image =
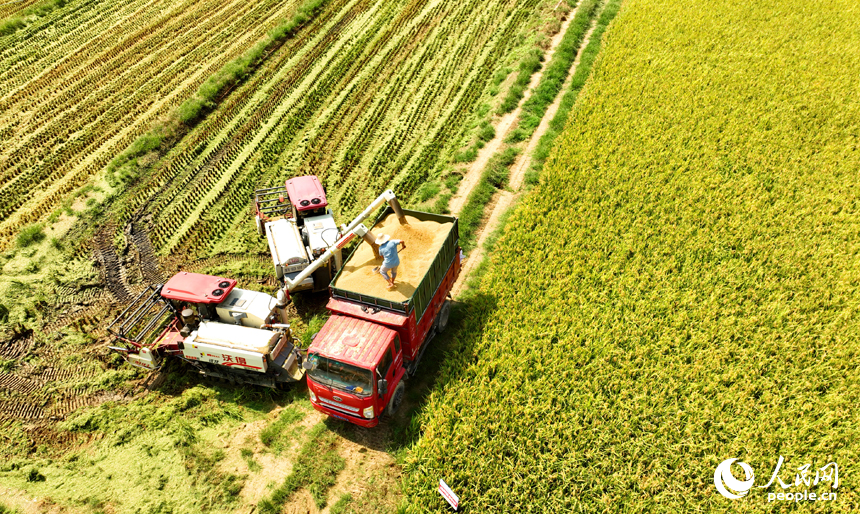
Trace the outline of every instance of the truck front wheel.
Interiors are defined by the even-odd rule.
[[[385,415],[389,420],[393,417],[400,406],[402,402],[405,390],[405,383],[401,380],[394,392],[385,411]]]

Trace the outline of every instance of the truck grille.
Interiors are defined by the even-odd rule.
[[[330,408],[344,412],[349,414],[358,415],[359,412],[359,408],[350,407],[341,403],[330,400],[320,397],[319,399],[321,403]]]

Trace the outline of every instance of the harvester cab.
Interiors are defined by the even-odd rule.
[[[150,286],[135,299],[108,328],[118,346],[111,347],[133,365],[150,370],[160,369],[165,357],[174,356],[187,362],[201,374],[239,382],[274,387],[278,384],[299,381],[302,377],[301,356],[286,321],[284,296],[277,299],[263,293],[236,288],[236,280],[188,272],[180,272],[163,285]]]
[[[256,226],[261,238],[266,236],[278,280],[293,279],[322,255],[340,238],[341,234],[327,201],[324,189],[316,176],[303,176],[287,180],[284,187],[258,189],[255,193]],[[297,291],[309,290],[318,291],[325,290],[340,267],[342,261],[339,257],[323,266],[318,266],[311,276],[305,278],[292,290]]]

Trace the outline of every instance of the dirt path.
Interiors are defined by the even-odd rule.
[[[565,92],[569,89],[574,74],[578,67],[581,60],[582,51],[589,43],[591,35],[596,25],[592,25],[586,33],[584,37],[578,53],[569,73],[562,86],[561,91],[547,110],[535,132],[528,141],[525,149],[516,159],[511,169],[511,175],[509,181],[510,189],[516,192],[521,188],[526,172],[531,164],[532,157],[540,140],[549,129],[549,123],[556,115]]]
[[[527,142],[524,150],[517,158],[512,166],[509,181],[509,189],[497,193],[485,209],[485,221],[477,230],[475,247],[462,266],[460,275],[452,290],[452,295],[456,300],[463,291],[470,275],[483,260],[485,243],[490,234],[494,233],[499,226],[501,217],[516,201],[520,195],[526,172],[529,168],[539,140],[549,130],[549,123],[557,112],[564,93],[569,87],[573,76],[579,65],[583,49],[587,46],[594,28],[594,23],[585,35],[575,60],[559,94],[548,108],[535,132]],[[525,96],[527,98],[536,84],[533,80]],[[452,212],[458,213],[464,202],[459,202],[456,212],[452,203]],[[496,148],[500,147],[503,135],[497,132],[499,143]],[[474,183],[464,193],[464,198],[468,196]],[[479,178],[483,169],[483,165],[474,176]],[[559,43],[553,38],[553,49]],[[463,191],[466,184],[465,178],[460,190]],[[574,13],[564,23],[568,24]],[[560,34],[566,30],[566,24]],[[519,113],[519,106],[515,112]],[[510,124],[506,129],[510,129]]]
[[[533,74],[521,101],[513,111],[502,116],[494,126],[496,133],[495,137],[479,150],[477,158],[468,167],[463,179],[460,184],[457,193],[450,199],[449,208],[454,215],[459,214],[469,195],[480,179],[481,175],[491,156],[497,152],[502,146],[506,137],[520,114],[522,106],[530,97],[542,78],[545,69],[545,65],[540,70]],[[551,39],[550,47],[544,55],[544,64],[549,63],[567,31],[570,24],[575,16],[579,5],[567,15],[558,33]]]

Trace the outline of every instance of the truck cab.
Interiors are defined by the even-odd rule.
[[[314,407],[331,416],[365,427],[375,427],[382,415],[393,413],[402,401],[406,371],[403,365],[403,352],[400,335],[394,329],[368,321],[347,316],[333,315],[317,335],[308,351],[305,367],[310,398]]]
[[[400,213],[411,224],[403,233],[408,245],[417,250],[412,256],[417,265],[412,278],[405,278],[402,292],[385,290],[381,285],[382,279],[372,282],[353,280],[355,274],[366,276],[378,261],[374,258],[367,238],[351,255],[329,287],[331,296],[325,308],[332,314],[310,344],[304,364],[309,393],[314,408],[328,415],[365,427],[377,426],[382,415],[393,415],[402,400],[407,377],[415,374],[422,356],[435,335],[444,331],[447,325],[451,304],[449,294],[459,274],[461,263],[458,220],[452,217],[407,210],[396,211],[390,205],[379,217],[373,227],[397,233],[395,227],[400,226]],[[423,245],[406,238],[417,236],[416,229],[425,236]],[[427,242],[427,235],[435,236],[431,244]]]

